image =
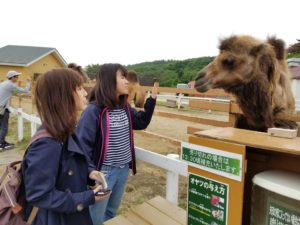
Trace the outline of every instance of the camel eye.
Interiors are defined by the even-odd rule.
[[[224,59],[223,61],[222,59],[222,64],[225,68],[232,69],[233,69],[235,63],[234,59]]]

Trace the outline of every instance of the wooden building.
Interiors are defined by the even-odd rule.
[[[14,70],[22,73],[19,79],[21,81],[25,81],[27,77],[34,80],[41,74],[51,69],[58,68],[67,68],[67,63],[55,48],[40,47],[26,46],[8,45],[0,48],[0,81],[6,80],[6,75],[9,70]]]

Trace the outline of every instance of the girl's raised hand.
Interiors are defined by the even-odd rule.
[[[158,91],[159,83],[160,82],[154,82],[154,85],[152,89],[151,96],[154,100],[155,98],[156,100]]]

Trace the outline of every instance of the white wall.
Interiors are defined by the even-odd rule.
[[[292,81],[291,79],[291,86],[294,97],[296,101],[296,110],[299,111],[300,111],[300,80],[293,79]]]

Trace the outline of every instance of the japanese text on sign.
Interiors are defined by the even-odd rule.
[[[214,173],[238,180],[240,181],[241,179],[242,156],[241,155],[209,148],[204,146],[200,146],[187,143],[182,143],[182,147],[181,156],[182,160],[198,165],[203,169],[207,168],[207,170],[211,172],[214,171]]]

